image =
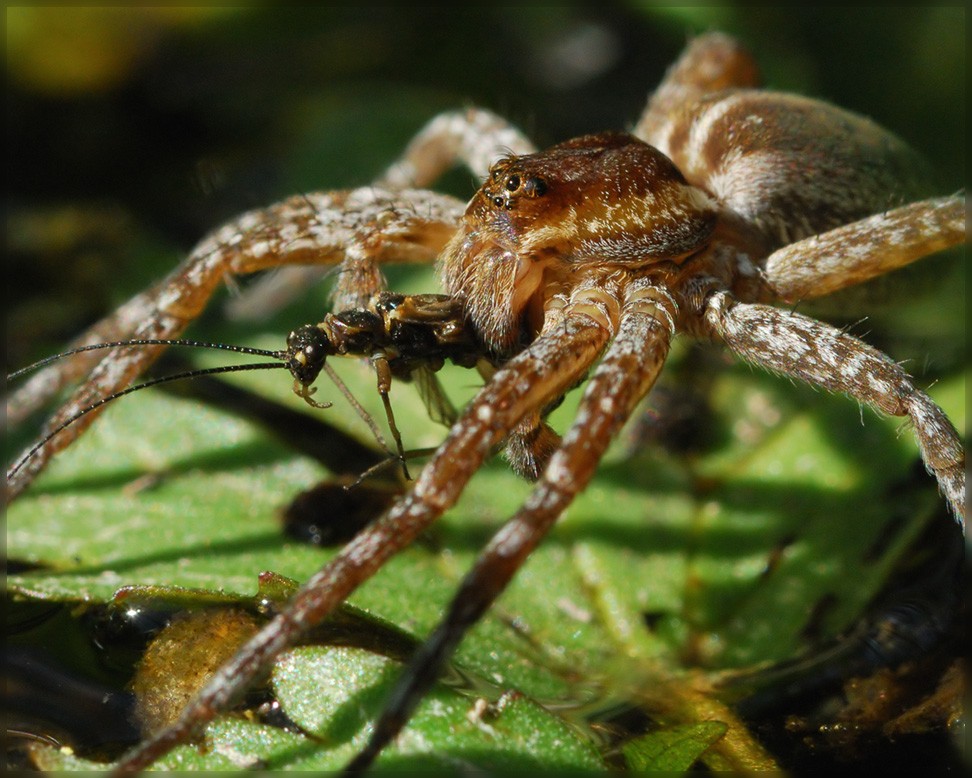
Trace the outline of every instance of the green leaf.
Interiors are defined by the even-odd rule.
[[[653,448],[629,457],[621,446],[611,451],[592,486],[581,495],[486,618],[472,630],[455,657],[454,670],[469,688],[437,688],[387,759],[387,767],[473,764],[482,768],[549,766],[594,768],[602,764],[588,718],[618,702],[638,706],[670,732],[692,734],[678,758],[700,755],[713,768],[775,764],[712,691],[704,674],[789,659],[854,623],[939,504],[933,482],[909,488],[915,446],[894,421],[861,415],[854,404],[738,367],[717,375],[713,393],[717,445],[689,458]],[[258,593],[258,574],[266,569],[303,582],[333,554],[284,539],[275,513],[296,493],[329,474],[249,422],[193,402],[150,391],[120,401],[7,512],[8,556],[39,567],[8,576],[8,593],[19,600],[107,603],[120,587],[137,584],[200,589],[221,597],[251,599]],[[208,751],[181,747],[164,764],[224,769],[257,761],[283,768],[336,769],[352,754],[400,667],[384,657],[352,649],[304,648],[289,652],[275,671],[275,690],[287,714],[319,739],[223,716],[207,732]],[[438,621],[458,582],[488,538],[520,504],[530,490],[496,461],[477,474],[459,503],[424,540],[399,555],[349,599],[352,604],[421,640]],[[445,432],[426,421],[420,402],[406,385],[395,385],[392,398],[408,447],[434,446]],[[340,365],[357,396],[383,419],[367,366]],[[943,380],[933,392],[959,425],[964,424],[963,379]],[[278,374],[235,379],[301,409]],[[367,439],[363,424],[351,414],[334,410],[313,412]],[[455,370],[446,376],[450,393],[462,399],[474,389],[471,373]],[[727,735],[703,747],[705,720],[726,721]],[[496,707],[498,714],[475,719],[479,698]],[[573,395],[555,417],[560,428],[570,420]],[[349,680],[360,674],[360,683],[329,685],[321,676]]]
[[[625,743],[622,750],[630,770],[638,772],[664,772],[679,773],[687,771],[702,755],[708,748],[726,733],[728,727],[724,722],[707,721],[696,724],[683,725],[651,733]]]
[[[405,733],[381,756],[377,765],[395,769],[413,769],[417,767],[454,768],[473,764],[485,770],[559,769],[590,770],[603,766],[594,748],[554,714],[522,696],[499,700],[495,705],[487,705],[485,699],[440,684],[423,700]],[[287,653],[274,670],[274,689],[284,711],[304,730],[320,739],[323,745],[313,764],[303,764],[302,769],[339,769],[365,744],[371,730],[370,721],[377,715],[401,669],[396,663],[370,652],[357,649],[308,647]]]

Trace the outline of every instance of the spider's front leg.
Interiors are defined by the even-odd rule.
[[[404,727],[419,702],[436,680],[462,638],[498,597],[579,492],[586,487],[611,440],[652,387],[666,359],[674,327],[676,305],[665,290],[642,281],[630,285],[621,312],[617,335],[588,383],[574,423],[566,433],[525,505],[496,533],[464,579],[442,621],[411,660],[374,727],[369,743],[347,768],[348,773],[365,769]]]
[[[928,470],[934,475],[956,518],[964,528],[966,492],[965,452],[957,431],[940,408],[923,392],[915,387],[910,377],[888,356],[841,330],[797,313],[761,304],[739,303],[724,291],[711,294],[705,305],[704,320],[711,333],[724,341],[729,348],[747,360],[779,373],[792,376],[832,391],[845,393],[887,414],[911,418],[923,461]]]
[[[147,292],[140,294],[79,338],[79,344],[129,339],[168,339],[176,337],[196,318],[225,277],[288,264],[336,264],[344,261],[350,252],[365,255],[375,262],[432,262],[452,235],[463,206],[453,198],[421,190],[394,193],[369,188],[297,196],[266,209],[249,212],[209,235],[172,274]],[[160,346],[82,352],[43,369],[7,400],[8,421],[14,423],[47,401],[68,384],[84,377],[84,382],[49,421],[39,440],[87,407],[130,384],[160,354]],[[95,419],[95,411],[66,427],[34,450],[20,468],[8,473],[8,500],[23,491],[55,454],[69,445]]]
[[[492,164],[504,154],[525,154],[534,151],[533,143],[519,130],[497,114],[479,107],[441,113],[428,122],[408,144],[401,157],[374,180],[373,185],[383,190],[401,192],[409,189],[430,187],[443,173],[458,165],[467,167],[477,180],[484,178]],[[227,313],[232,319],[258,320],[275,311],[320,278],[322,269],[312,266],[283,267],[260,280],[227,304]],[[332,294],[332,309],[341,311],[366,307],[372,296],[386,287],[377,264],[369,253],[352,247],[343,261]]]
[[[400,159],[391,165],[374,183],[378,186],[394,190],[428,187],[445,172],[459,163],[467,167],[477,179],[485,178],[491,166],[503,155],[518,155],[532,153],[535,149],[532,143],[520,130],[498,115],[485,109],[471,108],[465,110],[445,112],[431,119],[409,143]]]
[[[511,359],[471,401],[419,477],[413,489],[387,513],[358,534],[335,558],[308,580],[283,611],[246,644],[230,662],[224,665],[172,726],[142,744],[115,766],[118,773],[142,770],[176,746],[201,733],[206,724],[235,701],[280,652],[293,644],[296,638],[319,623],[397,552],[407,546],[457,500],[465,485],[497,445],[523,417],[560,396],[584,376],[603,349],[610,334],[600,322],[568,305],[558,325]]]

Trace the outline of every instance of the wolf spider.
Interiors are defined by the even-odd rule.
[[[414,656],[374,729],[370,742],[348,768],[361,770],[396,736],[469,627],[480,618],[593,474],[609,443],[653,386],[676,334],[715,340],[752,364],[852,397],[879,411],[909,419],[925,462],[959,523],[965,515],[965,455],[958,434],[943,412],[892,359],[846,332],[793,311],[789,304],[830,294],[965,241],[965,196],[918,199],[923,185],[920,164],[901,141],[864,118],[812,99],[760,90],[756,65],[739,44],[719,33],[695,38],[655,91],[631,133],[604,132],[567,141],[537,154],[520,133],[489,112],[474,110],[437,117],[414,139],[401,160],[370,188],[298,196],[244,215],[209,235],[171,275],[86,332],[79,342],[174,338],[200,311],[225,276],[285,265],[340,263],[336,309],[367,309],[383,285],[380,264],[438,260],[443,286],[460,308],[457,325],[476,341],[464,358],[489,357],[485,385],[461,413],[411,489],[304,584],[288,605],[225,665],[171,727],[141,744],[116,766],[123,771],[138,770],[204,730],[272,661],[453,505],[468,481],[498,446],[504,446],[514,469],[537,482],[527,502],[492,538],[460,586],[444,619]],[[42,371],[13,397],[7,413],[15,420],[81,377],[82,385],[49,423],[55,430],[97,400],[128,386],[163,346],[79,353]],[[45,440],[9,478],[8,494],[14,496],[91,421],[92,412]],[[458,160],[487,178],[467,205],[421,188]],[[551,407],[587,378],[576,419],[562,438],[544,420]],[[378,358],[395,360],[394,344],[379,348]],[[362,354],[377,346],[369,340],[350,350]],[[293,359],[307,343],[297,336]]]

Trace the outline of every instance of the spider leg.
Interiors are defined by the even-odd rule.
[[[374,181],[376,186],[393,191],[429,186],[450,168],[462,163],[478,179],[485,178],[491,165],[504,154],[526,154],[535,151],[533,144],[517,129],[497,114],[483,109],[470,108],[462,111],[445,112],[433,118],[411,140],[400,158]],[[279,309],[297,294],[319,279],[325,271],[313,266],[279,267],[227,304],[227,315],[235,319],[260,319]],[[375,294],[385,289],[386,283],[378,262],[366,243],[350,246],[338,270],[336,282],[331,293],[332,310],[339,311],[366,308]],[[389,424],[401,455],[402,447],[389,403],[387,389],[381,394]],[[446,397],[433,374],[427,373],[424,380],[430,394]]]
[[[923,392],[915,387],[907,373],[883,353],[835,327],[797,313],[761,304],[739,303],[726,292],[715,292],[706,302],[704,320],[711,333],[722,339],[729,348],[745,359],[774,371],[792,376],[832,391],[845,393],[887,414],[910,417],[925,466],[935,477],[957,520],[964,527],[966,493],[965,452],[957,431],[940,408]]]
[[[64,387],[84,377],[104,355],[91,352],[87,354],[79,354],[58,361],[30,376],[21,387],[6,397],[6,421],[12,426],[16,426],[49,401]],[[103,319],[90,327],[80,336],[67,345],[69,349],[92,344],[116,341],[131,337],[151,306],[152,289],[134,297],[115,310],[112,315]]]
[[[478,180],[487,176],[490,165],[506,153],[528,153],[534,150],[532,143],[504,119],[490,111],[472,108],[465,111],[446,112],[430,120],[409,143],[400,159],[394,163],[375,181],[375,185],[395,191],[431,185],[438,177],[457,164],[462,163],[471,170]],[[333,310],[346,310],[365,307],[373,295],[385,288],[385,281],[371,252],[349,251],[339,270],[338,278],[332,293]]]
[[[611,333],[585,313],[574,314],[567,310],[561,325],[546,333],[499,370],[468,405],[437,452],[418,477],[414,488],[382,517],[358,534],[344,549],[308,581],[279,614],[221,668],[173,726],[144,742],[116,765],[116,772],[141,770],[179,744],[200,733],[207,723],[236,699],[268,667],[274,658],[300,635],[317,624],[392,556],[411,542],[457,500],[466,483],[498,444],[523,416],[558,396],[583,376],[602,351]]]
[[[545,420],[545,408],[528,414],[508,435],[503,444],[503,453],[512,471],[525,480],[533,482],[540,477],[550,458],[560,445],[560,436]],[[488,380],[495,370],[493,366],[481,362],[477,367],[484,380]]]
[[[512,470],[518,475],[528,481],[535,481],[539,478],[551,457],[560,445],[560,436],[543,418],[540,413],[534,413],[528,417],[510,433],[504,445],[504,454]]]
[[[423,645],[416,652],[376,722],[369,743],[346,768],[346,773],[363,771],[406,724],[415,708],[440,675],[444,666],[469,628],[476,623],[503,590],[575,497],[588,484],[606,448],[653,385],[665,361],[674,329],[674,302],[660,289],[642,286],[635,290],[621,314],[618,334],[588,383],[576,418],[524,506],[493,537],[463,581],[444,618]]]
[[[748,88],[758,86],[761,80],[757,64],[750,54],[735,40],[725,34],[713,32],[701,35],[693,39],[676,62],[670,67],[662,81],[653,93],[633,131],[636,136],[667,153],[668,139],[679,122],[680,109],[706,94],[732,88]]]
[[[470,108],[466,110],[445,112],[431,119],[409,143],[400,158],[375,179],[374,186],[391,191],[428,187],[451,168],[461,164],[468,168],[478,180],[485,178],[492,163],[506,153],[525,154],[535,150],[533,144],[516,128],[495,113],[482,109]],[[323,270],[315,267],[286,267],[257,281],[242,294],[227,303],[227,314],[233,319],[258,320],[277,310],[321,277]],[[351,249],[342,263],[332,297],[333,310],[340,311],[365,307],[371,296],[385,288],[384,280],[371,253]]]
[[[265,209],[248,212],[205,238],[172,274],[84,333],[79,340],[86,344],[94,339],[175,338],[196,318],[226,275],[251,272],[284,264],[299,263],[335,264],[342,261],[349,252],[365,247],[377,261],[432,261],[453,232],[464,207],[456,199],[420,190],[392,193],[371,188],[296,196]],[[126,387],[158,357],[160,346],[85,352],[56,362],[40,371],[8,400],[8,416],[22,417],[44,403],[71,381],[84,376],[84,382],[50,420],[46,429],[51,431],[97,400]],[[97,415],[97,410],[78,420],[44,443],[14,472],[8,472],[8,499],[20,494],[53,456],[76,439]]]
[[[519,130],[497,114],[480,108],[470,108],[466,110],[445,112],[431,119],[409,143],[400,159],[389,167],[375,182],[379,186],[391,189],[418,188],[428,187],[441,175],[456,164],[462,163],[479,179],[485,178],[491,165],[505,154],[521,155],[531,153],[536,150],[531,141]]]
[[[786,246],[772,253],[765,262],[764,280],[783,299],[789,301],[818,297],[867,280],[934,253],[965,242],[966,209],[964,196],[959,195],[917,202],[840,227]]]
[[[545,420],[545,408],[528,414],[509,434],[503,444],[503,454],[514,473],[528,481],[536,481],[541,475],[549,460],[560,444],[560,436]],[[489,380],[495,371],[494,366],[480,362],[476,367],[485,381]],[[558,402],[563,398],[557,398]]]

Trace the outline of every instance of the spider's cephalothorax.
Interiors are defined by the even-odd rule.
[[[620,271],[636,271],[664,260],[678,262],[704,246],[714,229],[716,206],[703,191],[689,184],[666,156],[633,136],[620,133],[603,133],[571,140],[540,153],[504,159],[493,166],[487,180],[469,204],[458,231],[441,258],[444,286],[462,301],[477,332],[491,349],[505,351],[540,334],[550,302],[585,284],[596,284],[599,278]]]
[[[848,333],[793,311],[789,303],[818,297],[869,279],[965,240],[965,197],[921,198],[922,167],[901,142],[869,121],[818,101],[757,90],[757,67],[737,42],[715,33],[696,39],[665,77],[631,134],[603,133],[580,138],[537,153],[520,133],[491,113],[473,110],[433,119],[373,188],[304,195],[243,216],[210,235],[172,275],[93,328],[83,339],[172,338],[194,318],[224,275],[290,264],[341,263],[337,308],[360,308],[381,289],[381,262],[440,260],[441,276],[454,304],[415,305],[408,336],[391,337],[395,316],[374,302],[367,311],[332,318],[325,351],[350,332],[355,348],[375,349],[386,367],[400,357],[403,372],[450,357],[470,366],[487,355],[486,384],[464,409],[412,488],[311,578],[282,611],[218,672],[176,723],[139,747],[119,766],[139,769],[195,734],[244,690],[280,652],[334,610],[347,596],[454,504],[470,478],[501,443],[518,471],[538,481],[525,505],[494,535],[463,582],[445,618],[417,654],[354,767],[363,767],[394,737],[470,625],[488,608],[594,472],[608,444],[652,388],[676,334],[715,340],[748,362],[849,396],[863,404],[910,420],[925,464],[960,522],[965,514],[965,452],[946,416],[893,360]],[[127,385],[156,355],[155,349],[114,351],[104,359],[85,351],[40,373],[13,398],[7,417],[20,417],[72,380],[84,379],[76,395],[52,420],[52,429],[86,405]],[[422,188],[455,159],[466,163],[486,181],[467,206]],[[41,444],[9,481],[15,495],[93,419],[93,412]],[[574,423],[561,438],[545,423],[548,410],[589,377]],[[314,329],[301,333],[318,349]]]

